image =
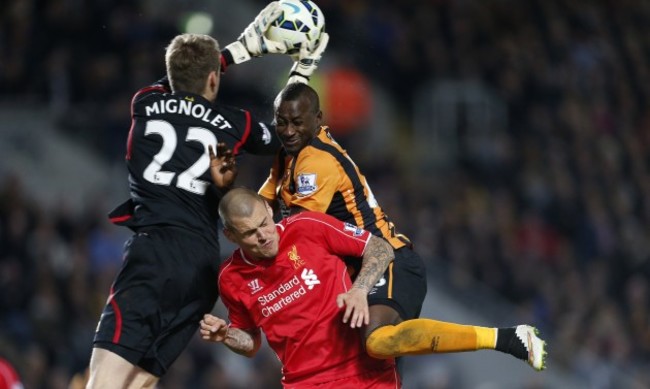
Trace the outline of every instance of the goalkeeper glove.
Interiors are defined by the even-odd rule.
[[[308,83],[311,76],[317,68],[321,58],[327,46],[329,39],[329,35],[324,32],[321,35],[319,43],[313,50],[309,50],[306,41],[302,43],[298,57],[295,61],[291,69],[287,85],[295,82]]]
[[[238,64],[245,62],[251,59],[251,57],[259,57],[267,53],[282,54],[287,53],[287,47],[285,43],[277,42],[269,39],[264,36],[266,31],[273,21],[282,15],[283,11],[278,2],[279,1],[273,1],[266,6],[246,28],[235,42],[231,43],[224,48],[224,57],[225,65],[232,63]]]

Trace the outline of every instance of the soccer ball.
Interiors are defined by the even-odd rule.
[[[266,37],[272,40],[279,42],[284,41],[289,46],[288,54],[294,54],[300,51],[301,42],[307,42],[308,48],[311,50],[317,46],[321,35],[325,28],[325,21],[323,13],[317,5],[311,0],[280,0],[279,3],[283,11],[282,15],[272,23],[265,33]]]

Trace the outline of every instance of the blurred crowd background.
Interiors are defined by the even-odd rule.
[[[314,83],[322,93],[327,122],[367,176],[378,201],[427,262],[432,279],[459,302],[490,316],[488,299],[509,304],[515,318],[536,325],[550,343],[551,367],[566,371],[586,388],[650,388],[650,2],[643,0],[405,0],[399,1],[319,0],[332,39]],[[183,27],[183,15],[198,11],[212,16],[215,26],[212,32],[223,44],[233,40],[265,2],[24,0],[5,0],[0,7],[0,110],[15,107],[46,107],[57,133],[86,147],[117,173],[112,189],[125,193],[124,146],[130,122],[129,105],[132,93],[164,75],[163,48]],[[14,362],[27,388],[63,388],[87,366],[93,333],[111,281],[120,264],[122,243],[129,233],[108,224],[105,215],[113,205],[104,187],[83,202],[44,204],[25,183],[20,171],[0,171],[0,356]],[[160,385],[165,388],[273,388],[280,379],[274,355],[264,353],[251,364],[195,341]],[[219,100],[248,108],[270,120],[272,98],[284,81],[291,61],[265,58],[227,70]],[[257,189],[269,171],[266,162],[255,160],[243,173],[240,181]],[[428,382],[429,388],[461,388],[463,377]],[[549,387],[542,378],[519,387]]]

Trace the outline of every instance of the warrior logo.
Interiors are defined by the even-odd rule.
[[[251,290],[251,294],[254,294],[262,290],[262,288],[259,284],[259,278],[258,280],[257,278],[252,281],[248,283],[248,287],[249,286]]]

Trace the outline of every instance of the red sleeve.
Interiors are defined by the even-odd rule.
[[[371,234],[367,231],[351,224],[343,222],[329,215],[318,212],[303,212],[295,216],[313,225],[305,227],[308,229],[313,228],[313,232],[319,232],[313,234],[316,239],[322,239],[328,249],[331,253],[341,257],[346,256],[361,257],[363,254],[370,238]]]
[[[256,329],[256,327],[244,304],[238,297],[238,288],[234,287],[235,283],[231,278],[228,269],[232,262],[232,258],[223,263],[218,280],[219,290],[221,299],[228,311],[230,327],[249,330]]]

